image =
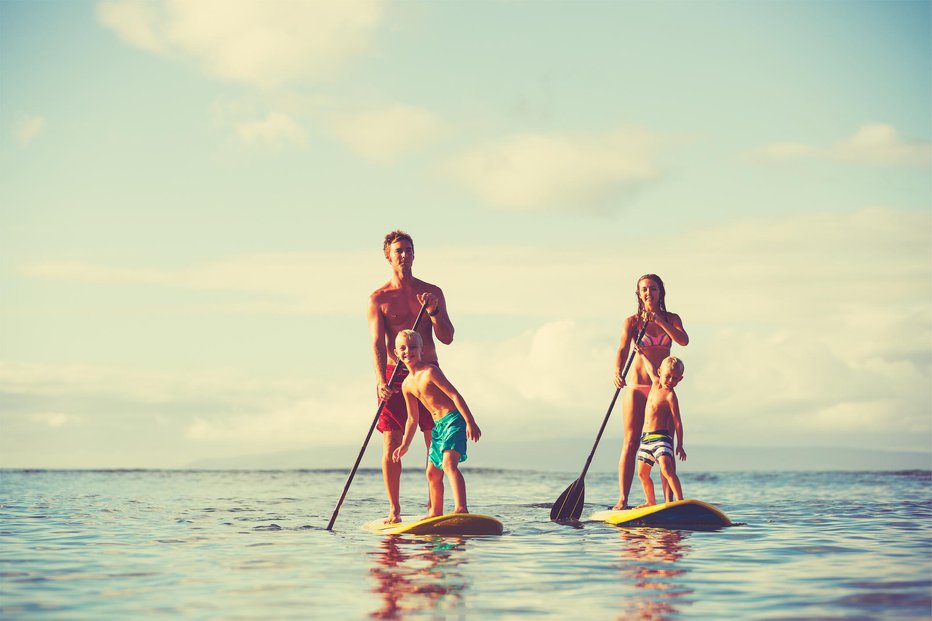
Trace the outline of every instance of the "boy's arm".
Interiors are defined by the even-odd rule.
[[[669,404],[674,428],[676,445],[675,452],[679,456],[681,461],[685,461],[686,457],[686,453],[684,447],[684,430],[682,422],[678,403],[678,399],[675,393],[671,393],[670,402]]]
[[[652,382],[656,382],[659,379],[657,374],[656,369],[653,364],[647,356],[643,355],[640,348],[635,344],[634,350],[642,359],[644,366],[648,373],[651,378]]]
[[[402,392],[405,402],[408,415],[405,427],[404,435],[400,446],[393,451],[392,458],[397,463],[408,450],[415,434],[418,422],[419,410],[418,400],[411,391],[408,383],[410,376],[402,384]]]
[[[465,419],[467,427],[466,432],[468,438],[474,441],[478,441],[481,435],[481,431],[462,396],[438,367],[431,367],[430,372],[429,379],[448,396]]]

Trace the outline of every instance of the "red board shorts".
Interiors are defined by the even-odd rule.
[[[377,429],[381,432],[400,430],[404,430],[408,416],[405,401],[400,388],[403,380],[409,373],[406,367],[402,365],[391,387],[396,390],[386,402],[379,415]],[[434,423],[429,411],[418,401],[419,415],[419,426],[422,431],[429,431],[433,429]],[[385,370],[385,380],[389,381],[396,365],[388,363]]]

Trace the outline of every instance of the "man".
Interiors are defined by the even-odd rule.
[[[386,235],[382,249],[392,269],[391,279],[370,295],[367,313],[372,341],[374,370],[377,378],[377,396],[387,402],[380,413],[377,428],[383,435],[382,472],[391,509],[385,523],[398,523],[401,519],[399,492],[402,463],[392,461],[392,453],[401,443],[408,413],[399,388],[408,371],[403,367],[397,374],[394,386],[387,384],[398,362],[394,354],[394,346],[397,333],[413,326],[422,304],[426,306],[426,315],[417,329],[423,340],[422,358],[426,363],[437,365],[437,355],[433,335],[445,345],[453,341],[454,328],[448,314],[442,290],[437,286],[415,278],[412,274],[414,247],[412,238],[405,232],[397,230]],[[419,422],[425,439],[425,445],[429,445],[433,423],[430,412],[421,406]]]

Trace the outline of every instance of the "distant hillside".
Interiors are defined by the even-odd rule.
[[[685,471],[786,470],[932,470],[932,453],[921,451],[886,451],[850,448],[750,447],[741,448],[693,445],[688,447],[688,461],[681,466]],[[469,460],[464,466],[570,472],[581,471],[595,438],[558,441],[532,442],[488,445],[478,444],[469,446]],[[357,446],[319,447],[303,450],[199,460],[189,463],[190,468],[219,469],[314,469],[327,468],[350,469],[361,447]],[[613,471],[617,468],[618,451],[617,441],[600,446],[590,468],[591,473]],[[360,467],[375,468],[380,467],[381,445],[377,438],[369,444]],[[413,445],[410,455],[423,457],[423,450]]]

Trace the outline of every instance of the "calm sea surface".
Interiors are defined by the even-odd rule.
[[[625,529],[589,522],[578,528],[550,523],[549,506],[578,474],[465,469],[472,511],[498,516],[506,526],[505,536],[477,538],[383,537],[366,532],[361,526],[386,511],[379,471],[359,471],[332,533],[324,530],[348,475],[339,471],[0,471],[0,616],[4,619],[130,619],[144,617],[199,619],[905,619],[932,619],[932,473],[683,473],[685,495],[715,504],[741,525],[712,532]],[[615,501],[615,478],[608,474],[590,474],[586,480],[586,515]],[[412,468],[402,482],[406,513],[417,513],[426,501],[425,485]]]

